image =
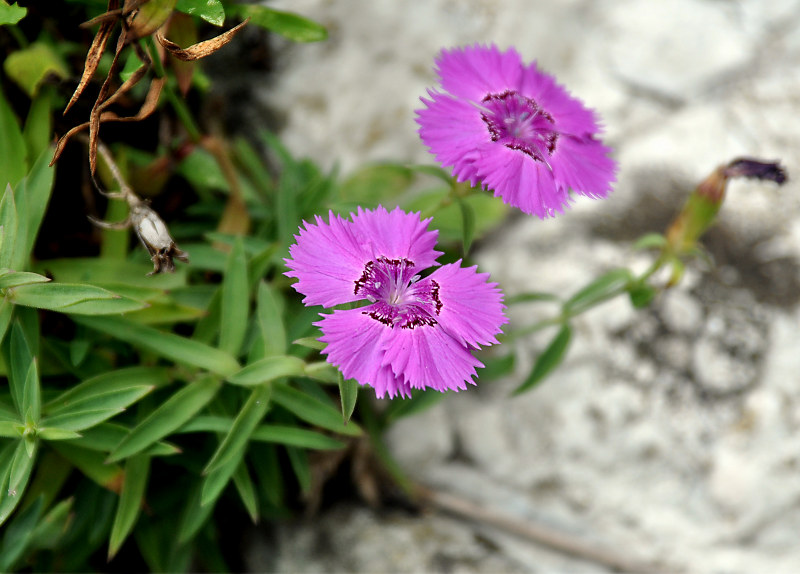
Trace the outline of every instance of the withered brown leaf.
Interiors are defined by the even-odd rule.
[[[161,29],[155,33],[155,37],[160,44],[174,56],[180,60],[185,61],[191,61],[199,59],[212,54],[231,41],[236,34],[249,22],[249,18],[233,28],[213,38],[195,44],[184,49],[179,46],[175,43],[165,38]]]

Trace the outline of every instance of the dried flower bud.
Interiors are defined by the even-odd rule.
[[[677,255],[687,253],[695,248],[698,240],[713,222],[723,202],[728,181],[732,178],[741,177],[770,181],[782,184],[788,179],[785,172],[778,162],[771,162],[748,158],[737,158],[729,163],[718,167],[704,180],[700,183],[687,200],[679,214],[669,227],[666,236],[672,252]]]
[[[130,221],[137,235],[150,254],[154,269],[149,275],[165,272],[174,272],[175,267],[173,259],[188,262],[188,254],[178,248],[171,236],[164,222],[154,210],[144,203],[139,203],[131,207]]]

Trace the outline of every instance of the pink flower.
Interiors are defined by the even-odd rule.
[[[466,389],[466,383],[474,384],[475,368],[484,366],[471,354],[471,349],[499,343],[495,337],[507,321],[503,313],[502,294],[495,283],[488,283],[488,274],[477,273],[476,267],[462,268],[459,262],[442,266],[423,278],[418,274],[435,264],[440,252],[434,250],[438,232],[427,230],[429,220],[420,221],[420,214],[408,214],[397,208],[390,212],[380,206],[374,211],[360,209],[347,220],[330,213],[327,223],[317,215],[316,225],[305,222],[290,250],[287,276],[300,279],[293,287],[304,296],[304,304],[329,307],[364,300],[365,306],[320,315],[324,318],[315,324],[322,330],[327,360],[341,370],[343,376],[374,387],[378,397],[410,396],[411,389],[432,388],[439,391]]]
[[[421,98],[426,108],[417,111],[420,137],[443,166],[451,168],[459,182],[467,181],[491,190],[505,202],[544,219],[562,211],[570,201],[569,190],[593,198],[606,198],[615,179],[616,163],[608,155],[611,150],[596,139],[601,130],[596,114],[571,95],[549,75],[539,71],[535,63],[526,66],[513,48],[503,53],[495,46],[476,45],[460,49],[443,50],[436,60],[442,91],[429,90],[430,100]]]

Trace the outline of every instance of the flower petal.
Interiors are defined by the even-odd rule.
[[[566,187],[559,187],[550,168],[546,165],[517,150],[513,150],[501,145],[493,145],[484,147],[482,158],[478,163],[477,175],[485,187],[494,191],[494,195],[502,198],[505,203],[515,206],[524,212],[543,218],[554,216],[556,212],[561,213],[569,202],[569,197]]]
[[[405,259],[413,262],[417,270],[421,271],[436,264],[436,260],[441,253],[434,249],[438,235],[438,230],[428,230],[428,225],[431,219],[421,220],[419,213],[406,213],[398,207],[390,212],[379,205],[375,210],[364,210],[359,206],[357,215],[353,215],[352,231],[364,250],[370,254],[370,259],[381,257],[392,259]]]
[[[600,128],[596,113],[592,110],[584,106],[580,100],[572,96],[565,87],[556,82],[555,77],[539,70],[537,64],[534,62],[523,69],[520,92],[525,96],[532,99],[555,120],[555,128],[557,132],[579,136],[583,136],[599,132]]]
[[[453,168],[453,173],[460,183],[468,180],[476,184],[474,163],[478,156],[476,150],[481,146],[492,141],[486,124],[481,118],[479,110],[469,102],[436,92],[430,92],[431,100],[420,98],[427,107],[417,111],[417,121],[420,126],[419,133],[422,140],[441,165]]]
[[[430,388],[443,392],[449,390],[459,391],[466,388],[466,383],[475,384],[473,378],[476,374],[475,368],[484,366],[465,347],[437,326],[423,326],[414,328],[397,328],[383,332],[381,345],[384,349],[383,364],[389,366],[398,378],[402,377],[410,387],[419,389]]]
[[[441,80],[442,88],[454,96],[480,102],[485,96],[519,88],[522,71],[522,64],[520,55],[513,47],[502,53],[495,45],[488,46],[476,44],[462,48],[446,49],[442,50],[436,59],[437,72]]]
[[[477,273],[477,266],[462,269],[460,260],[455,263],[442,266],[423,281],[435,282],[438,286],[437,293],[441,306],[436,318],[442,328],[451,336],[463,345],[475,348],[499,343],[495,336],[502,332],[500,326],[508,322],[503,311],[505,307],[502,302],[503,296],[496,283],[488,283],[489,273]]]
[[[303,301],[305,305],[322,305],[328,307],[361,299],[355,293],[355,282],[362,275],[365,264],[371,259],[371,254],[364,246],[360,238],[353,234],[352,223],[330,212],[328,224],[319,216],[315,217],[316,225],[304,222],[305,229],[301,227],[295,238],[296,242],[289,249],[290,258],[284,260],[291,271],[284,274],[300,280],[292,286],[305,297]]]
[[[605,198],[611,190],[611,185],[615,180],[616,162],[608,156],[612,150],[593,138],[576,138],[568,136],[561,136],[551,162],[556,180],[561,186],[568,187],[578,194],[593,198]]]
[[[284,260],[290,271],[284,274],[300,280],[292,286],[305,297],[303,301],[305,305],[321,305],[329,307],[362,299],[356,292],[356,283],[362,275],[368,262],[382,256],[391,259],[407,259],[414,262],[415,268],[421,271],[435,264],[435,260],[441,253],[434,250],[438,231],[429,231],[427,227],[430,220],[421,221],[418,213],[407,214],[398,208],[390,212],[380,206],[374,211],[359,209],[351,222],[330,212],[328,224],[317,215],[315,225],[304,222],[305,229],[301,228],[295,244],[290,247],[290,258]]]
[[[373,319],[364,313],[369,307],[335,312],[328,315],[322,315],[323,319],[315,324],[321,328],[323,335],[319,340],[328,344],[322,353],[327,355],[327,361],[338,367],[346,379],[353,378],[363,385],[371,385],[375,390],[379,399],[387,394],[391,399],[397,395],[410,397],[410,388],[401,377],[397,377],[388,366],[382,365],[384,354],[380,342],[385,331],[392,332],[391,328]]]

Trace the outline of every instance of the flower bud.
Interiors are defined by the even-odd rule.
[[[786,181],[786,174],[778,162],[770,162],[749,158],[738,158],[725,165],[717,167],[690,195],[679,214],[668,228],[666,235],[669,247],[673,254],[678,255],[687,253],[695,248],[698,240],[713,222],[723,202],[728,181],[732,178],[742,177],[773,181],[780,185]]]

